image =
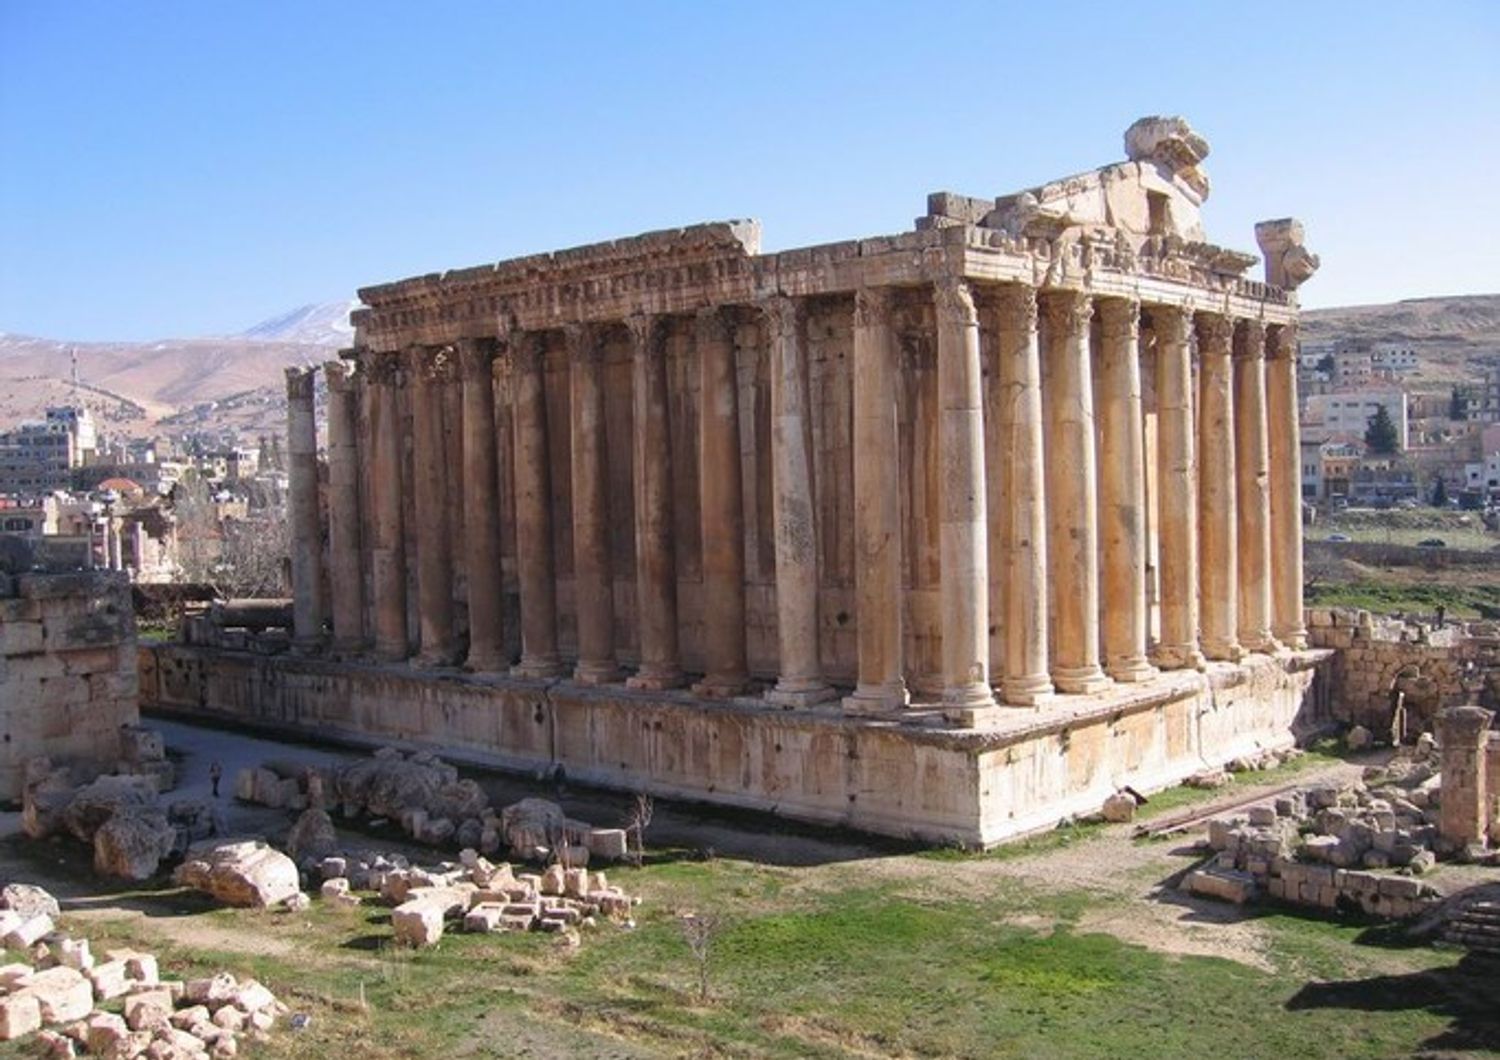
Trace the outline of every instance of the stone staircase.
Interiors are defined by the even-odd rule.
[[[1500,900],[1474,902],[1456,913],[1443,924],[1441,936],[1444,941],[1489,956],[1500,957]]]

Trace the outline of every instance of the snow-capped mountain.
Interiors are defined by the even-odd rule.
[[[308,304],[260,322],[234,337],[255,341],[268,341],[307,344],[335,348],[347,346],[352,341],[354,330],[349,321],[349,313],[359,305],[358,299],[333,302]]]

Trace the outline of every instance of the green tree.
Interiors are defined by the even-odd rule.
[[[1455,386],[1451,390],[1449,413],[1449,420],[1463,421],[1466,417],[1466,411],[1467,403],[1459,387]]]
[[[1364,439],[1366,446],[1373,454],[1394,454],[1399,449],[1399,439],[1395,425],[1386,406],[1379,405],[1374,415],[1370,417]]]
[[[1445,480],[1441,474],[1437,474],[1431,497],[1431,503],[1433,507],[1446,507],[1448,498]]]

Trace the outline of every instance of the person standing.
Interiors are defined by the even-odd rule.
[[[219,786],[223,771],[222,766],[219,761],[216,760],[211,763],[209,771],[209,776],[211,783],[212,797],[216,799],[219,797]]]

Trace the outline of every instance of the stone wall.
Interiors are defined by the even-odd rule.
[[[1305,559],[1309,562],[1336,560],[1350,560],[1370,566],[1413,567],[1432,569],[1475,566],[1490,567],[1500,562],[1500,555],[1494,551],[1470,550],[1447,548],[1427,548],[1378,542],[1335,542],[1307,540],[1304,545]]]
[[[1374,616],[1366,610],[1310,608],[1307,613],[1310,642],[1314,647],[1336,649],[1331,678],[1333,718],[1351,725],[1362,725],[1383,739],[1390,731],[1398,692],[1406,713],[1405,735],[1408,739],[1423,731],[1431,731],[1435,714],[1444,707],[1473,703],[1493,708],[1500,705],[1500,623],[1474,622],[1435,627],[1428,624]]]
[[[124,574],[104,572],[0,575],[0,799],[19,800],[26,761],[38,756],[112,763],[120,757],[120,727],[138,722],[138,692],[136,631],[128,579]]]

